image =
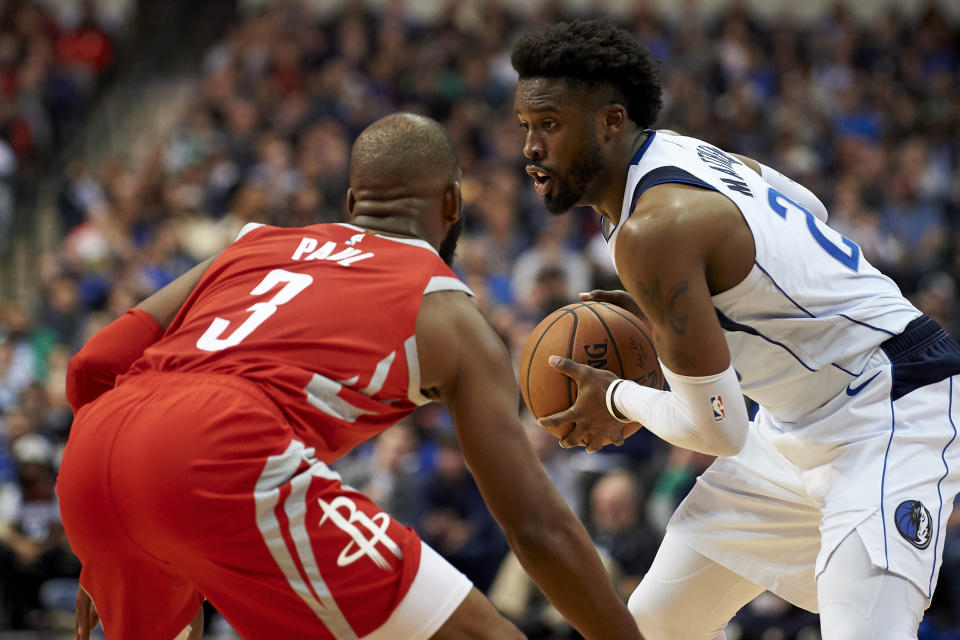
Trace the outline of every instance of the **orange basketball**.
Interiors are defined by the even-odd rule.
[[[549,355],[560,355],[579,363],[611,371],[619,377],[632,380],[646,386],[662,389],[665,382],[654,351],[651,334],[643,321],[621,308],[605,302],[577,302],[558,309],[545,318],[533,331],[527,341],[521,355],[519,379],[523,399],[530,412],[537,418],[554,414],[571,406],[576,398],[577,386],[575,381],[548,364]],[[548,429],[555,437],[563,438],[573,426],[568,424]],[[627,425],[625,436],[637,431],[638,425]]]

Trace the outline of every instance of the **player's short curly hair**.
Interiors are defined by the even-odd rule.
[[[519,39],[513,48],[511,62],[521,79],[537,77],[564,78],[586,86],[607,85],[613,88],[620,94],[631,120],[643,128],[648,128],[654,124],[662,107],[662,86],[649,51],[628,32],[607,20],[577,20],[555,24],[540,33],[528,34]]]

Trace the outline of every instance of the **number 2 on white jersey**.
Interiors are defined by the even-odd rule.
[[[771,186],[768,190],[768,203],[772,210],[783,219],[787,221],[788,208],[793,208],[805,214],[807,229],[814,240],[835,261],[854,272],[858,272],[860,264],[860,247],[853,242],[832,229],[823,224],[823,231],[818,227],[819,222],[813,214],[803,206],[789,198]]]
[[[807,217],[807,228],[815,241],[832,258],[855,273],[860,270],[860,247],[854,242],[846,238],[824,224],[822,232],[818,226],[818,221],[816,216],[809,212],[806,208],[795,202],[772,187],[767,191],[767,202],[777,215],[786,220],[788,206],[801,211]],[[826,235],[831,234],[832,239]]]
[[[221,336],[229,327],[230,321],[217,316],[196,343],[197,348],[206,351],[218,351],[235,346],[244,340],[258,327],[278,310],[279,306],[288,302],[308,287],[314,281],[311,275],[275,269],[268,273],[260,283],[251,291],[250,295],[262,295],[272,291],[279,283],[284,285],[269,301],[255,303],[247,309],[251,314],[225,338]]]

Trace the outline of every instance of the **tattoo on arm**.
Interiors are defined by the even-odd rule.
[[[654,347],[657,354],[660,359],[669,361],[673,367],[680,368],[686,368],[693,367],[695,363],[694,358],[681,350],[668,348],[658,333],[654,333]]]
[[[688,281],[684,280],[677,283],[664,292],[659,279],[654,279],[645,284],[639,284],[637,288],[637,296],[642,310],[655,320],[656,324],[667,325],[678,335],[686,335],[688,314],[676,308],[678,300],[688,289]]]

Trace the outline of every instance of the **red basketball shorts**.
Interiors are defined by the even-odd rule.
[[[338,475],[313,457],[313,452],[296,439],[277,408],[253,384],[229,376],[162,373],[133,378],[79,411],[64,456],[57,484],[63,521],[70,544],[84,565],[80,582],[93,599],[109,639],[170,640],[190,622],[206,597],[244,638],[390,639],[430,637],[463,601],[471,587],[470,581],[365,496],[341,485]]]

